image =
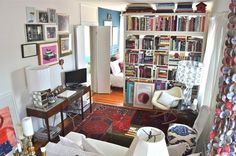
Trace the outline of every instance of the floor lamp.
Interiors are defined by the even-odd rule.
[[[202,73],[203,68],[203,64],[201,62],[186,60],[182,60],[184,61],[179,61],[177,70],[176,75],[176,81],[181,83],[185,84],[186,88],[184,91],[184,100],[182,106],[182,108],[191,108],[192,102],[191,103],[192,90],[193,86],[195,86],[200,85]]]

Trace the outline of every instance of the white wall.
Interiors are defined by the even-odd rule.
[[[47,10],[47,8],[51,8],[56,9],[57,13],[64,13],[70,15],[70,31],[73,39],[73,33],[72,25],[80,24],[80,6],[77,0],[13,0],[0,0],[0,17],[1,21],[0,38],[0,73],[1,77],[0,82],[0,95],[11,92],[15,100],[17,110],[21,118],[25,116],[25,106],[31,103],[30,102],[25,79],[24,67],[29,66],[33,66],[38,65],[38,57],[22,58],[21,55],[21,44],[26,43],[25,36],[24,25],[26,21],[26,6],[30,7],[34,7],[39,10]],[[53,88],[61,84],[61,73],[62,71],[59,65],[51,66]],[[69,70],[74,69],[74,54],[62,58],[65,59],[64,70]]]

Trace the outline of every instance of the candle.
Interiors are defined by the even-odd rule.
[[[32,122],[32,121],[31,117],[25,117],[24,119],[23,117],[22,123],[23,131],[24,135],[28,137],[33,135],[34,133]]]
[[[19,140],[23,140],[24,138],[24,136],[22,126],[21,124],[17,124],[16,127],[16,132]]]
[[[17,143],[17,149],[20,154],[22,151],[21,144],[19,143]]]

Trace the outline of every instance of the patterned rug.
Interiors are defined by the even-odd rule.
[[[114,125],[115,123],[118,130],[123,131],[128,128],[129,128],[130,124],[133,124],[141,126],[150,126],[155,127],[161,129],[164,133],[167,132],[168,127],[170,123],[176,121],[176,117],[174,114],[170,113],[165,113],[161,112],[157,113],[157,111],[150,110],[137,110],[130,108],[126,108],[122,107],[105,105],[101,104],[93,104],[94,110],[94,111],[85,118],[80,124],[75,127],[74,131],[77,132],[84,134],[88,137],[96,139],[103,140],[107,141],[105,136],[108,129],[111,125],[113,123]]]

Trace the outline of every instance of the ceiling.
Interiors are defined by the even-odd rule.
[[[151,3],[151,4],[167,2],[191,2],[195,3],[202,2],[207,2],[207,5],[209,5],[207,10],[211,10],[213,0],[167,0],[169,1],[165,0],[77,0],[80,2],[84,4],[86,4],[99,7],[106,8],[113,10],[124,11],[126,7],[129,3]]]

